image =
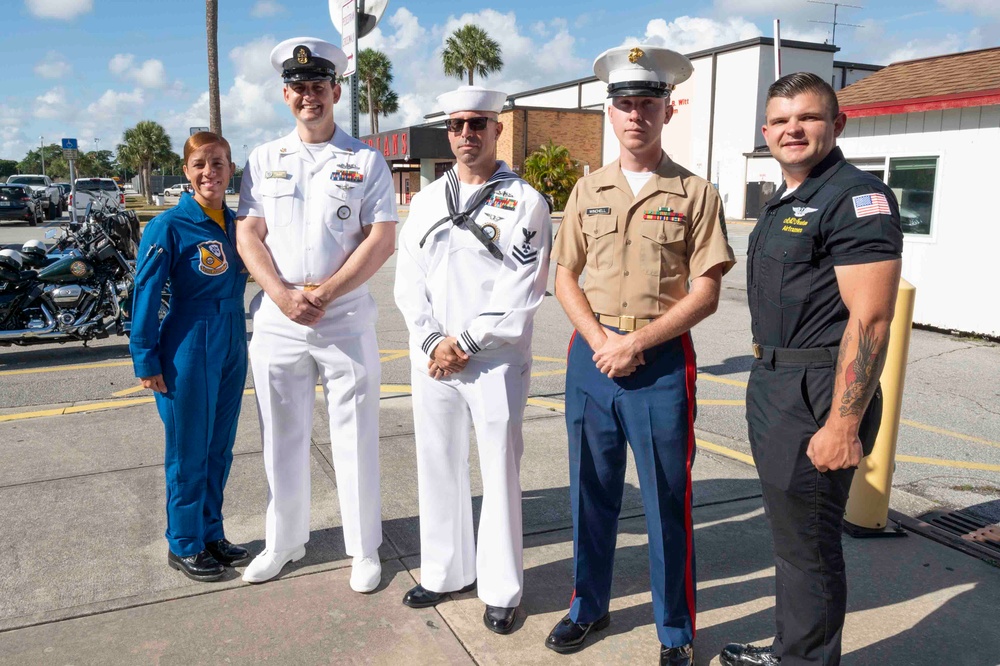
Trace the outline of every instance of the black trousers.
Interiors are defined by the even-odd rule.
[[[832,362],[789,365],[757,360],[752,367],[747,393],[747,415],[752,452],[762,484],[764,507],[773,535],[776,571],[776,625],[775,652],[785,666],[805,664],[836,665],[840,663],[842,630],[846,611],[847,585],[841,538],[843,518],[854,469],[820,473],[806,455],[809,440],[827,419],[831,405],[835,371]],[[862,441],[867,452],[875,441],[869,424],[874,415],[865,414]]]

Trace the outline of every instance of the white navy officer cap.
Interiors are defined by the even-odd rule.
[[[598,56],[594,63],[594,71],[597,77],[608,84],[608,97],[658,97],[669,98],[671,91],[679,84],[687,80],[693,72],[693,65],[687,57],[675,51],[657,46],[640,45],[632,47],[624,46],[610,49]]]
[[[327,42],[313,37],[296,37],[281,42],[271,51],[270,58],[271,64],[281,75],[285,83],[302,81],[333,80],[347,68],[347,56],[339,47]]]
[[[470,111],[490,112],[499,114],[507,100],[507,94],[500,91],[490,90],[480,86],[463,85],[454,90],[438,96],[437,100],[445,114],[450,115],[457,112]]]

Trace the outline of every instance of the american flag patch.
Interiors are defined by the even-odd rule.
[[[872,193],[853,197],[853,204],[856,215],[856,217],[860,218],[878,214],[884,214],[889,215],[891,212],[888,202],[884,194],[878,193]]]

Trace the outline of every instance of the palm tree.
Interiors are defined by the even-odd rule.
[[[574,185],[580,176],[579,163],[571,157],[568,149],[550,141],[525,158],[522,175],[529,184],[541,193],[551,197],[554,210],[563,210]]]
[[[146,197],[148,205],[152,205],[152,191],[150,177],[154,164],[168,160],[171,152],[171,141],[163,127],[154,121],[139,121],[135,127],[126,129],[123,135],[123,143],[117,146],[117,158],[120,163],[127,165],[133,169],[140,171],[142,187]]]
[[[458,29],[447,38],[442,56],[445,75],[461,79],[467,75],[469,86],[473,85],[474,72],[482,78],[503,68],[503,62],[499,43],[490,38],[484,30],[475,24],[468,24]]]
[[[222,137],[219,78],[218,57],[218,0],[206,0],[206,18],[208,57],[209,85],[210,129],[214,133]]]
[[[358,108],[362,112],[368,113],[370,123],[371,133],[377,133],[379,129],[378,117],[397,112],[399,107],[397,94],[389,87],[393,80],[392,67],[392,62],[383,52],[370,48],[365,48],[358,54],[358,68],[359,82],[364,84],[359,90]]]

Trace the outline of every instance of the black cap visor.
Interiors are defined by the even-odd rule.
[[[608,87],[608,97],[644,97],[669,98],[673,87],[663,82],[639,81],[625,81],[609,84]]]
[[[307,64],[301,64],[294,58],[287,59],[282,65],[282,78],[285,83],[321,80],[327,80],[334,81],[336,76],[335,65],[326,59],[316,57],[312,57]]]

